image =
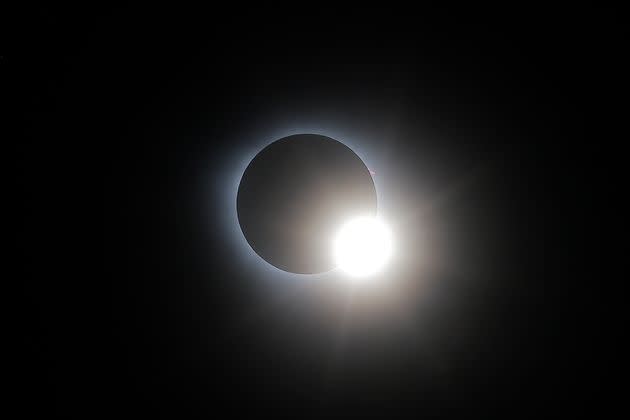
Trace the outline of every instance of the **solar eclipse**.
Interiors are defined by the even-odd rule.
[[[299,134],[282,138],[270,144],[254,157],[243,174],[237,194],[237,209],[239,224],[248,243],[259,256],[269,263],[285,271],[302,274],[314,274],[328,271],[338,266],[354,277],[371,274],[384,263],[391,249],[391,240],[381,222],[373,221],[377,210],[376,190],[370,171],[356,153],[342,143],[329,137],[313,134]]]

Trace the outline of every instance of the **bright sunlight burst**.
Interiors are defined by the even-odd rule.
[[[342,226],[334,241],[334,254],[338,267],[348,274],[354,277],[364,277],[378,272],[385,264],[391,255],[392,249],[392,241],[390,231],[384,223],[378,219],[371,217],[361,217],[350,221]]]

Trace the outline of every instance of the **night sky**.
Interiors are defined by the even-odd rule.
[[[585,229],[606,143],[616,136],[608,122],[622,116],[613,103],[623,55],[621,20],[616,10],[401,10],[395,15],[376,9],[359,12],[315,7],[274,13],[246,9],[232,15],[210,7],[197,10],[117,10],[34,8],[24,15],[24,25],[9,36],[11,48],[0,58],[10,86],[19,91],[15,102],[22,134],[17,153],[19,282],[23,303],[16,316],[20,339],[19,377],[14,385],[22,413],[58,413],[67,417],[164,415],[171,418],[275,415],[335,417],[347,413],[420,418],[435,413],[454,415],[562,413],[580,406],[573,388],[588,389],[584,378],[588,356],[590,324],[581,299],[598,294],[593,279],[586,279]],[[298,132],[331,136],[354,150],[374,173],[380,208],[397,229],[399,256],[384,272],[382,286],[351,289],[330,276],[307,277],[280,272],[252,254],[235,220],[236,187],[246,165],[267,143]]]

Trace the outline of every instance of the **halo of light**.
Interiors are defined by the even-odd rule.
[[[381,220],[373,217],[360,217],[349,221],[342,226],[338,232],[333,244],[334,257],[338,267],[353,278],[366,277],[379,272],[390,258],[392,251],[392,243],[391,232]]]

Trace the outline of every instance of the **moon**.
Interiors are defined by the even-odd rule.
[[[282,138],[270,144],[257,154],[245,170],[239,185],[237,197],[237,210],[239,223],[246,240],[255,252],[268,263],[284,271],[302,274],[324,273],[336,267],[333,246],[335,233],[348,220],[353,218],[375,216],[377,207],[376,189],[370,172],[360,157],[344,144],[329,137],[313,134],[299,134]]]

